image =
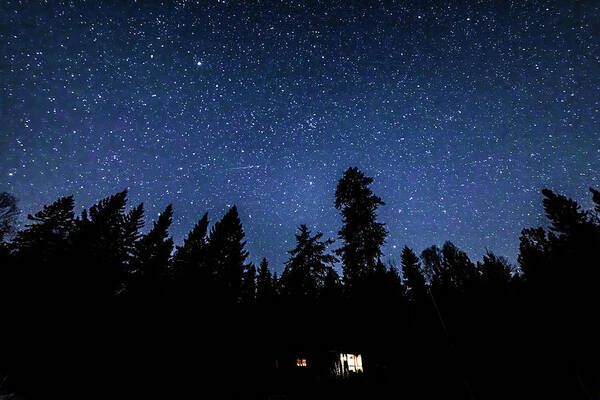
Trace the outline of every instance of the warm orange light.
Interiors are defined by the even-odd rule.
[[[359,372],[363,372],[362,359],[362,358],[360,354],[356,356],[356,371]]]
[[[297,364],[295,364],[299,367],[306,367],[307,365],[307,360],[305,359],[299,359],[298,357],[297,362]]]

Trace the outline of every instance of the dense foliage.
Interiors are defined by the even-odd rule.
[[[491,252],[475,263],[451,242],[423,250],[420,257],[409,247],[403,247],[400,270],[381,261],[381,248],[387,236],[385,225],[377,220],[377,208],[385,203],[368,189],[373,180],[351,167],[340,180],[334,198],[343,220],[337,250],[334,241],[301,225],[281,278],[270,271],[266,258],[257,267],[248,262],[244,231],[235,206],[210,228],[207,213],[202,217],[176,249],[168,233],[174,211],[168,206],[145,234],[143,204],[127,209],[127,191],[114,194],[76,216],[73,197],[63,197],[28,218],[29,224],[14,235],[16,198],[4,192],[0,197],[0,238],[8,239],[0,247],[0,296],[3,312],[0,363],[3,390],[13,390],[25,397],[134,397],[202,393],[211,388],[226,394],[263,395],[312,390],[307,387],[299,388],[273,375],[273,361],[282,350],[359,348],[365,358],[365,379],[347,395],[393,390],[397,397],[420,398],[590,398],[600,393],[600,348],[595,326],[599,303],[600,193],[591,189],[595,210],[584,210],[574,201],[545,188],[541,193],[549,226],[522,230],[517,267]],[[341,263],[343,275],[336,273],[336,263]],[[315,382],[314,390],[326,390]]]

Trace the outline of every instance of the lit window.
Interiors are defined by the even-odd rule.
[[[347,356],[348,366],[348,370],[351,372],[356,372],[355,361],[355,355],[353,354],[348,354]]]
[[[356,356],[355,365],[356,363],[356,371],[359,372],[363,372],[362,359],[361,355],[360,354]]]
[[[342,376],[346,376],[350,373],[354,373],[363,372],[363,367],[362,358],[360,354],[341,353],[339,356],[340,360],[339,366],[337,374]]]
[[[306,359],[302,359],[298,358],[297,360],[297,364],[295,364],[299,367],[307,367],[307,361]]]

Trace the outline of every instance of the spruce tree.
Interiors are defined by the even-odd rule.
[[[79,283],[73,269],[74,261],[69,253],[73,251],[72,240],[75,231],[74,206],[73,196],[61,198],[34,214],[27,217],[30,222],[23,231],[19,232],[11,244],[14,256],[12,272],[10,271],[14,281],[10,290],[25,303],[51,307],[52,302],[59,298],[68,299]]]
[[[207,212],[202,217],[195,225],[185,238],[182,246],[178,246],[173,258],[169,276],[168,286],[170,295],[180,299],[193,307],[195,302],[199,297],[207,295],[206,290],[214,278],[208,268],[208,241],[207,234],[209,221]]]
[[[241,302],[241,290],[244,272],[250,266],[244,263],[249,253],[244,248],[246,243],[245,236],[236,206],[233,206],[224,216],[220,221],[215,224],[211,230],[208,241],[208,257],[207,264],[211,273],[217,285],[217,289],[227,302]]]
[[[140,240],[135,243],[135,256],[130,266],[131,275],[129,288],[133,295],[145,297],[159,295],[166,277],[169,260],[173,247],[173,240],[169,237],[168,230],[172,222],[172,206],[168,205],[154,224],[152,229],[146,234],[142,236]]]
[[[350,289],[360,281],[365,279],[374,272],[377,260],[381,255],[381,247],[385,242],[387,232],[384,224],[377,222],[377,208],[384,203],[379,197],[373,194],[369,186],[373,182],[373,178],[367,177],[355,167],[348,169],[338,183],[335,195],[335,207],[341,211],[343,225],[338,234],[344,245],[335,252],[340,256],[343,263],[344,283]]]
[[[175,254],[173,258],[173,268],[175,274],[181,274],[185,275],[190,269],[199,268],[200,266],[205,264],[206,258],[208,220],[208,213],[205,213],[201,219],[197,222],[193,228],[184,239],[184,242],[182,246],[178,246]]]
[[[307,300],[316,301],[319,292],[322,288],[328,271],[337,260],[333,255],[327,253],[327,247],[334,242],[331,239],[321,240],[323,233],[318,233],[312,236],[310,231],[304,224],[299,227],[299,234],[296,235],[296,247],[288,252],[290,256],[280,280],[283,295],[295,301]]]
[[[550,229],[562,236],[568,237],[572,237],[580,227],[588,224],[588,216],[587,212],[581,210],[581,207],[573,200],[562,195],[558,195],[548,189],[543,189],[542,193],[545,197],[543,203],[547,218],[551,221],[551,225]]]
[[[465,252],[460,250],[451,242],[447,240],[442,248],[443,264],[442,273],[443,277],[443,281],[453,287],[463,291],[471,287],[477,281],[478,273],[474,263],[469,258]]]
[[[483,257],[483,261],[478,263],[478,270],[480,274],[480,278],[484,285],[489,288],[506,288],[510,284],[512,277],[512,267],[506,259],[495,255],[494,253],[487,251]]]
[[[416,255],[409,247],[405,246],[402,252],[401,259],[403,282],[406,289],[406,293],[409,299],[413,301],[416,301],[424,296],[426,292],[426,281],[423,274],[419,258]]]
[[[72,196],[60,198],[49,206],[44,206],[42,210],[33,215],[29,214],[27,218],[31,223],[26,226],[25,230],[18,233],[12,244],[20,256],[33,257],[42,260],[47,260],[57,248],[66,245],[66,241],[69,236],[74,231],[74,201]]]
[[[90,208],[89,213],[84,210],[81,215],[76,221],[77,231],[74,241],[78,256],[78,260],[84,270],[83,275],[89,289],[86,293],[98,300],[122,292],[125,287],[129,271],[129,264],[133,259],[135,244],[141,235],[138,228],[142,226],[142,218],[143,210],[141,205],[135,208],[129,213],[125,213],[127,190],[121,192],[106,198]]]
[[[273,278],[269,269],[267,259],[263,258],[261,262],[258,270],[257,281],[257,294],[256,296],[258,304],[267,304],[273,301],[274,295]]]
[[[523,229],[521,233],[518,261],[524,280],[529,283],[540,282],[544,274],[544,270],[548,265],[550,257],[550,244],[545,231],[542,227]]]

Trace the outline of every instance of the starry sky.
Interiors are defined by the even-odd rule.
[[[236,203],[246,232],[251,261],[267,257],[273,270],[281,271],[298,225],[303,223],[335,239],[342,219],[334,206],[335,184],[350,165],[375,178],[372,188],[386,203],[378,213],[389,229],[385,258],[397,260],[404,244],[417,250],[449,240],[478,260],[487,248],[515,262],[521,228],[545,224],[539,191],[546,186],[590,206],[589,186],[600,186],[600,3],[596,1],[275,1],[3,1],[0,7],[0,191],[14,192],[25,215],[62,196],[74,194],[78,208],[87,207],[109,194],[128,188],[131,205],[144,201],[149,222],[170,202],[176,211],[171,232],[177,245],[206,210],[213,223]]]

